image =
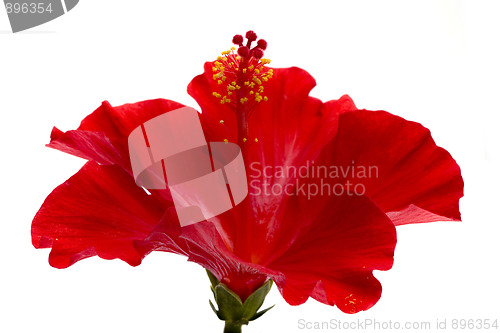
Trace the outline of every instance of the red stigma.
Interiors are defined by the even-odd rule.
[[[238,48],[238,54],[242,57],[249,57],[250,53],[250,49],[246,46],[242,46]]]
[[[233,44],[235,44],[241,46],[242,46],[243,40],[243,36],[241,35],[235,35],[232,40]]]
[[[257,43],[257,47],[263,50],[266,50],[267,46],[267,42],[263,39],[259,39]]]
[[[237,54],[243,58],[253,57],[257,59],[261,59],[264,55],[264,50],[266,50],[268,45],[266,41],[263,39],[258,40],[256,46],[252,48],[251,43],[257,40],[257,34],[251,30],[246,32],[245,36],[247,39],[246,46],[244,43],[244,37],[238,34],[233,36],[232,40],[233,44],[237,45],[239,46]]]
[[[264,53],[264,51],[260,48],[257,47],[253,49],[252,48],[251,55],[254,57],[258,59],[261,59],[263,57]]]
[[[251,30],[247,32],[246,35],[245,35],[249,43],[253,42],[253,41],[257,40],[257,34],[253,31]]]

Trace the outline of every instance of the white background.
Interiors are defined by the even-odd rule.
[[[349,315],[312,300],[298,307],[288,306],[274,287],[266,303],[277,307],[243,330],[247,332],[325,332],[329,330],[300,330],[297,320],[315,321],[373,319],[381,321],[434,321],[454,318],[499,319],[499,198],[499,113],[500,69],[499,64],[500,2],[492,1],[175,1],[81,0],[75,8],[63,17],[23,33],[11,34],[6,13],[0,9],[0,95],[2,174],[0,222],[0,332],[222,332],[222,325],[207,306],[210,292],[204,269],[173,254],[155,253],[147,257],[141,266],[133,268],[122,262],[90,258],[64,270],[54,269],[47,264],[48,250],[36,250],[31,246],[30,231],[31,220],[46,196],[80,168],[82,160],[45,147],[52,125],[64,130],[74,129],[84,117],[107,99],[114,105],[161,97],[198,107],[185,91],[189,80],[202,71],[203,61],[215,59],[219,52],[230,47],[232,35],[252,29],[270,44],[266,54],[274,67],[299,66],[309,71],[319,83],[311,94],[324,100],[335,99],[348,92],[359,108],[383,109],[429,127],[437,143],[447,149],[461,166],[465,183],[465,197],[460,201],[463,223],[437,223],[399,227],[394,268],[388,272],[375,272],[384,287],[382,298],[375,307],[364,313]]]

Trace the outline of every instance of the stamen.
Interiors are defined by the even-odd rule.
[[[213,97],[219,99],[221,104],[230,105],[237,116],[238,132],[238,143],[240,144],[248,140],[248,118],[259,103],[268,101],[268,97],[262,95],[265,83],[273,77],[273,70],[265,66],[272,61],[263,57],[264,53],[268,45],[264,39],[257,40],[256,32],[248,31],[245,35],[248,43],[244,44],[244,39],[242,35],[235,35],[232,39],[233,44],[237,46],[222,52],[212,66],[213,78],[217,83],[218,89],[213,92]],[[257,45],[252,48],[252,42],[257,41]]]

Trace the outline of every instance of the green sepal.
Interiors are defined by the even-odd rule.
[[[211,283],[212,288],[214,288],[220,283],[218,279],[208,270],[206,270],[208,276]]]
[[[215,299],[219,309],[219,314],[223,317],[225,321],[236,322],[242,319],[243,308],[243,304],[239,296],[232,291],[223,283],[219,283],[215,288]]]
[[[209,300],[210,307],[211,307],[213,311],[217,316],[220,320],[224,320],[224,319],[220,314],[218,310],[216,309],[211,300]]]
[[[265,298],[269,292],[272,286],[272,280],[269,280],[246,299],[243,303],[240,297],[235,293],[226,285],[218,280],[211,272],[207,270],[208,275],[211,283],[211,289],[214,295],[218,310],[210,300],[209,302],[210,306],[219,319],[225,321],[225,332],[241,332],[241,326],[246,325],[251,321],[255,320],[274,307],[274,305],[266,309],[259,312],[258,311],[264,303]]]
[[[270,307],[257,313],[251,318],[248,320],[251,321],[258,319],[260,317],[275,306],[276,305],[274,305]]]
[[[254,317],[264,302],[265,298],[269,292],[272,286],[272,280],[268,280],[266,283],[254,292],[247,298],[243,304],[243,318],[250,320]]]

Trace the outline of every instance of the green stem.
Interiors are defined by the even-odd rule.
[[[241,330],[242,324],[226,321],[223,333],[241,333]]]

